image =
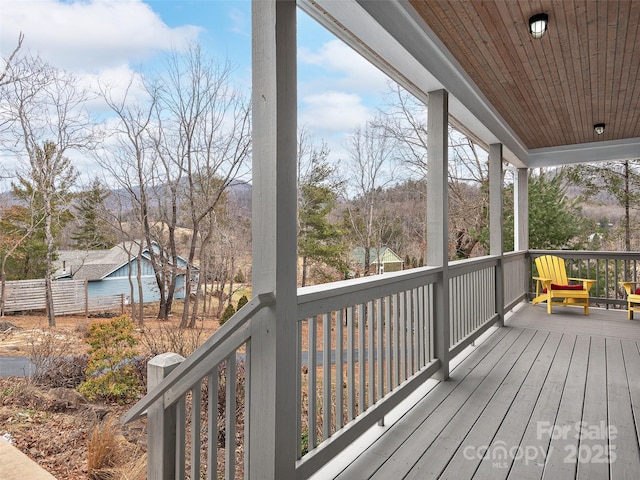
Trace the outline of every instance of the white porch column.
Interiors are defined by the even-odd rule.
[[[428,167],[427,190],[427,266],[441,266],[443,270],[441,281],[436,283],[434,295],[434,340],[435,354],[442,364],[437,378],[445,381],[449,376],[449,357],[450,329],[449,296],[448,253],[448,92],[444,90],[428,92]]]
[[[519,168],[517,174],[517,179],[515,183],[514,202],[514,251],[525,251],[529,249],[528,204],[528,168]]]
[[[489,213],[490,255],[500,256],[495,275],[495,291],[496,311],[499,317],[498,323],[499,327],[504,325],[504,284],[503,253],[504,249],[503,242],[503,174],[502,151],[502,144],[491,144],[489,150]]]
[[[296,2],[292,0],[254,0],[252,5],[253,149],[253,176],[252,209],[253,258],[252,271],[254,295],[265,292],[276,292],[276,305],[261,311],[252,324],[250,378],[249,457],[249,478],[287,480],[295,477],[296,445],[296,322],[297,302],[296,279],[297,254],[296,241],[296,144],[297,140],[296,35]]]

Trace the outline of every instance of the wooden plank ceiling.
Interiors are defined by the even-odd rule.
[[[441,40],[479,88],[529,149],[640,137],[640,0],[548,0],[526,1],[498,0],[410,0],[411,4],[429,27]],[[538,13],[549,14],[549,29],[541,39],[533,39],[528,32],[528,17]],[[597,123],[606,123],[604,135],[595,135],[593,127]]]

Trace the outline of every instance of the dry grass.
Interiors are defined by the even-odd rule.
[[[114,416],[108,416],[104,422],[95,426],[88,440],[87,463],[88,478],[92,480],[146,480],[146,472],[147,456],[134,449],[130,448],[131,446],[120,433],[118,423]]]
[[[112,473],[113,469],[124,462],[124,444],[127,441],[120,435],[117,423],[113,416],[108,416],[102,423],[95,426],[88,440],[87,463],[88,477],[92,480],[110,480],[114,478]]]

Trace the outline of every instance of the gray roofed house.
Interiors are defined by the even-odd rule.
[[[99,296],[123,294],[128,297],[131,293],[129,282],[129,270],[135,282],[138,265],[138,257],[141,246],[136,241],[123,242],[108,250],[62,250],[58,252],[58,258],[54,264],[55,271],[54,278],[61,281],[65,279],[87,280],[89,296]],[[151,263],[148,248],[145,246],[142,252],[141,271],[143,286],[143,302],[151,302],[159,300],[159,294],[153,269]],[[178,261],[179,271],[175,298],[184,298],[185,292],[185,273],[186,261],[179,256]],[[137,288],[134,294],[134,301],[137,302]],[[192,269],[197,272],[197,267]]]

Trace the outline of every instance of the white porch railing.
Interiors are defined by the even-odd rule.
[[[449,323],[450,353],[455,355],[502,318],[496,305],[510,306],[526,296],[524,273],[528,267],[524,252],[497,257],[486,257],[452,263],[448,269],[450,319],[435,319],[436,285],[443,279],[443,269],[429,267],[298,289],[297,353],[298,377],[294,380],[297,399],[297,446],[296,478],[307,478],[348,447],[371,426],[383,422],[386,414],[437,372],[442,364],[435,354],[437,322]],[[125,423],[148,415],[148,479],[241,478],[249,474],[246,466],[252,446],[247,442],[250,405],[249,393],[251,356],[251,323],[258,310],[276,301],[272,294],[266,294],[253,299],[186,360],[171,354],[156,357],[149,364],[149,393],[126,414]],[[505,291],[495,290],[502,283]],[[245,368],[236,368],[238,363],[244,363]]]
[[[442,270],[438,268],[422,268],[413,270],[300,289],[298,296],[298,364],[302,373],[297,383],[298,401],[298,438],[308,440],[298,447],[298,477],[305,478],[317,470],[377,422],[381,422],[386,414],[421,383],[433,375],[440,365],[434,361],[433,334],[433,285],[439,278]]]
[[[246,471],[244,461],[248,459],[248,446],[238,439],[236,428],[239,422],[244,423],[242,439],[247,438],[249,402],[248,388],[243,388],[250,382],[251,322],[254,316],[261,308],[271,305],[276,298],[272,294],[262,294],[253,298],[187,359],[174,354],[163,354],[151,360],[148,365],[149,391],[122,419],[125,424],[147,415],[148,458],[147,479],[187,479],[205,478],[212,480],[218,479],[220,469],[226,479],[236,478],[236,473]],[[237,359],[244,357],[245,369],[238,383]],[[239,405],[238,396],[245,400]],[[221,450],[218,444],[225,444]]]

